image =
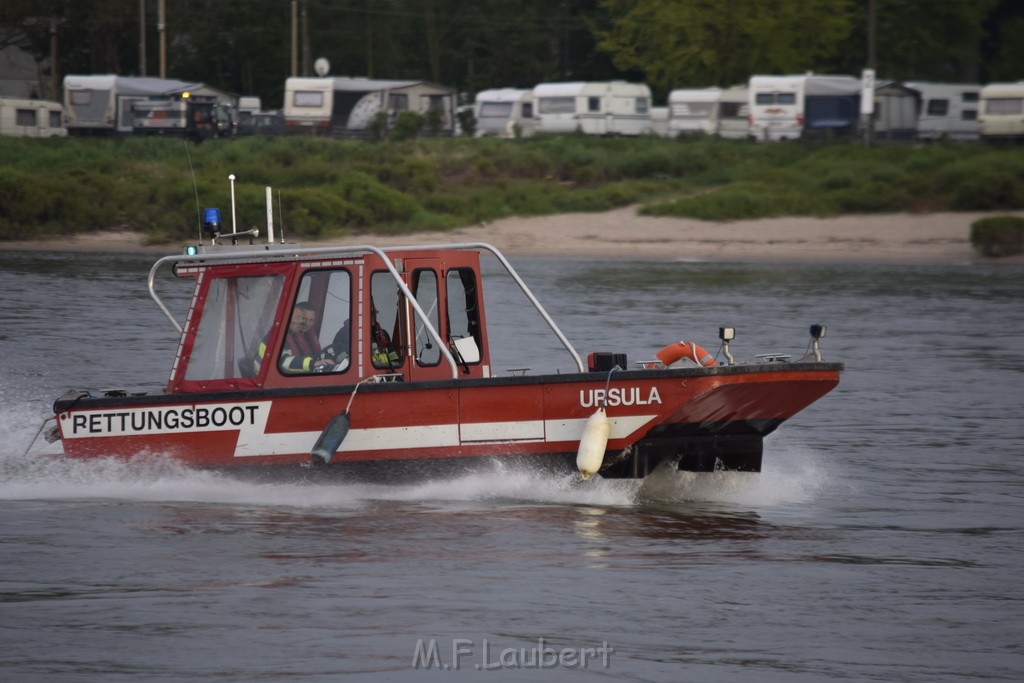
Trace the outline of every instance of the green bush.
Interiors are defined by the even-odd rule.
[[[132,229],[157,240],[196,235],[199,209],[218,206],[230,216],[230,175],[234,174],[239,228],[264,224],[264,187],[272,185],[289,236],[325,236],[351,230],[402,232],[472,224],[506,216],[596,210],[641,203],[644,213],[714,220],[869,212],[1024,209],[1024,157],[1017,149],[968,144],[915,146],[764,144],[712,139],[600,138],[582,135],[538,136],[522,139],[415,137],[423,118],[413,115],[395,123],[394,140],[341,140],[312,136],[253,137],[188,144],[174,138],[116,139],[63,138],[46,140],[5,138],[0,146],[0,239],[19,239],[97,230]]]
[[[416,112],[408,111],[402,111],[398,116],[392,128],[388,133],[388,139],[394,142],[398,142],[412,139],[418,136],[424,128],[426,122],[424,116]]]
[[[991,257],[1003,257],[1024,253],[1024,218],[1013,216],[995,216],[977,220],[971,225],[970,240],[974,248],[982,254]]]

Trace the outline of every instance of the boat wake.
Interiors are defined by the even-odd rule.
[[[35,421],[12,410],[0,422],[0,438],[6,446],[0,447],[0,500],[102,500],[228,504],[324,510],[357,510],[379,501],[416,502],[579,505],[621,507],[666,503],[719,504],[757,508],[813,502],[829,484],[813,451],[786,443],[776,457],[766,456],[766,470],[759,474],[732,472],[692,473],[664,467],[643,480],[594,478],[583,483],[576,474],[554,474],[503,462],[465,474],[407,484],[374,484],[333,479],[323,482],[271,482],[240,479],[227,473],[193,469],[163,455],[139,456],[130,460],[112,457],[87,460],[65,459],[58,449],[39,440],[26,456],[25,451],[35,432],[24,428]]]

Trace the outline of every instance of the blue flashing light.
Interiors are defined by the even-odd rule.
[[[203,226],[206,231],[212,233],[219,233],[221,226],[221,219],[220,210],[217,208],[204,208]]]

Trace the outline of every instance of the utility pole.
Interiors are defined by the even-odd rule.
[[[294,77],[298,76],[298,0],[291,0],[291,76]]]
[[[158,26],[160,53],[160,79],[166,79],[166,0],[159,0],[158,5]]]
[[[302,0],[301,10],[302,34],[302,76],[307,77],[310,75],[311,61],[311,51],[309,39],[308,12],[308,5],[307,0]]]
[[[143,77],[147,75],[146,50],[146,15],[145,10],[146,0],[139,0],[140,29],[139,36],[139,75]]]
[[[50,20],[50,28],[49,30],[51,42],[50,49],[50,99],[56,100],[60,100],[59,72],[57,27],[58,23],[56,15],[52,14]]]

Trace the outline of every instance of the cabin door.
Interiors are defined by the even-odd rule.
[[[479,296],[478,270],[471,267],[447,267],[440,259],[428,258],[405,258],[403,271],[409,288],[430,325],[438,332],[445,346],[457,362],[459,378],[484,377],[490,373],[483,336]],[[411,380],[450,379],[452,375],[451,366],[427,328],[411,306],[407,306],[403,328],[410,331],[405,342],[405,356],[410,360],[408,374]]]

